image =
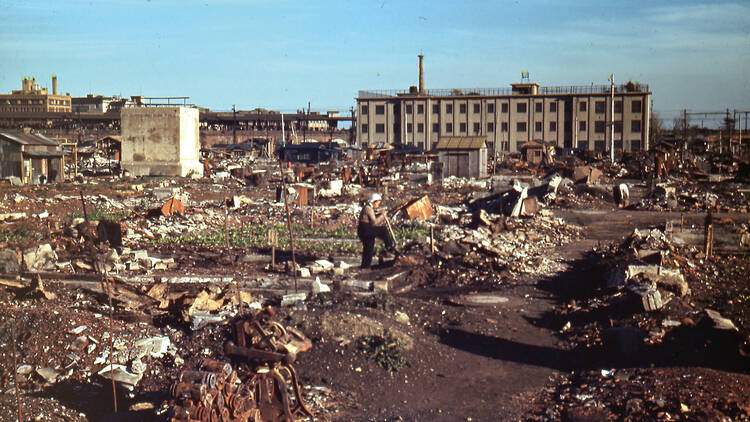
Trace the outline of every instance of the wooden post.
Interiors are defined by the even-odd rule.
[[[712,212],[708,211],[705,221],[705,241],[704,254],[707,259],[712,255],[713,231],[713,221]]]
[[[296,261],[294,247],[294,242],[292,226],[291,221],[291,215],[289,207],[288,199],[288,195],[285,178],[283,160],[280,160],[279,163],[281,172],[280,173],[281,177],[282,191],[284,195],[284,200],[287,217],[289,236],[290,250],[292,259],[293,269],[293,273],[295,292],[296,294],[298,291],[298,284],[296,268]]]
[[[275,252],[276,246],[278,239],[278,233],[274,230],[272,229],[268,231],[267,235],[269,244],[271,247],[271,268],[273,269],[275,266]]]
[[[435,252],[434,243],[434,226],[432,225],[430,225],[430,252],[431,254]]]
[[[311,228],[313,228],[314,230],[315,224],[315,217],[314,219],[315,211],[315,195],[314,188],[313,188],[311,201],[311,212],[310,216],[311,222]]]

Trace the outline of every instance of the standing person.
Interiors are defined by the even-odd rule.
[[[382,201],[381,194],[375,193],[369,197],[361,211],[358,226],[358,236],[363,245],[361,268],[365,269],[370,268],[374,252],[375,239],[380,238],[389,250],[393,249],[393,241],[387,229],[384,225],[386,216],[382,213],[375,214]]]

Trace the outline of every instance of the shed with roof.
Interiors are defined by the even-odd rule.
[[[59,142],[37,133],[21,132],[0,132],[0,178],[17,177],[25,184],[32,183],[56,182],[62,180],[64,175],[63,168],[63,152]]]
[[[467,178],[486,178],[488,175],[488,153],[487,140],[485,136],[444,136],[439,138],[438,142],[435,147],[443,170],[443,177],[453,176]]]

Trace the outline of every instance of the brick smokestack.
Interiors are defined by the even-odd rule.
[[[423,59],[424,55],[420,54],[418,55],[419,59],[419,86],[418,90],[419,94],[424,94],[425,91],[424,82]]]
[[[57,79],[56,75],[52,75],[52,93],[53,95],[57,95]]]

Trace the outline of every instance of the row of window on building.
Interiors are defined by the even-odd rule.
[[[594,122],[594,133],[606,133],[607,122],[601,120]],[[630,133],[640,133],[642,127],[641,120],[631,120]],[[527,122],[516,122],[516,132],[527,132],[528,128]],[[622,121],[614,121],[614,129],[616,133],[622,133],[623,128]],[[558,130],[556,121],[550,121],[548,124],[548,132],[556,132]],[[587,132],[587,121],[578,121],[578,128],[580,132]],[[486,133],[494,133],[496,125],[492,122],[487,122],[486,127]],[[379,123],[375,125],[375,133],[385,133],[385,124]],[[481,123],[473,123],[473,134],[477,135],[481,134]],[[467,131],[467,123],[459,123],[458,128],[458,133],[465,134]],[[543,122],[535,122],[534,127],[535,132],[543,132]],[[452,133],[454,128],[452,123],[445,123],[445,132]],[[432,123],[432,133],[440,132],[440,123]],[[508,122],[501,122],[500,127],[501,132],[508,132]],[[361,133],[369,133],[369,124],[361,124]],[[417,123],[417,133],[424,133],[424,123]],[[406,123],[406,129],[407,133],[413,133],[413,123]],[[399,132],[399,124],[394,124],[394,132]],[[571,122],[565,122],[567,126]],[[566,131],[571,129],[566,127]]]
[[[15,104],[18,105],[43,105],[45,100],[41,99],[13,100],[7,99],[9,100],[0,100],[0,105],[11,105]],[[67,100],[49,99],[48,102],[49,105],[53,105],[70,106],[70,101]]]
[[[606,112],[606,101],[595,101],[595,108],[594,112],[602,114]],[[638,100],[631,101],[631,112],[639,114],[642,110],[642,102]],[[516,113],[527,113],[527,102],[520,102],[516,104]],[[375,105],[375,115],[385,115],[385,105]],[[614,101],[614,113],[622,113],[622,101]],[[585,100],[578,103],[578,108],[581,113],[587,111],[587,103]],[[557,112],[558,102],[552,102],[548,104],[549,108],[549,112]],[[453,103],[445,104],[445,114],[453,114]],[[534,104],[535,112],[543,112],[543,102],[537,102]],[[495,113],[495,103],[487,103],[487,113]],[[481,104],[475,103],[473,106],[473,113],[477,114],[481,113]],[[459,114],[466,114],[467,110],[467,104],[459,104]],[[361,105],[361,115],[367,115],[369,112],[369,105]],[[501,113],[508,113],[509,106],[508,103],[501,103]],[[405,106],[405,114],[413,114],[413,107],[410,103]],[[433,104],[432,108],[433,114],[440,114],[440,106],[437,104]],[[424,114],[424,104],[417,104],[417,114]]]

